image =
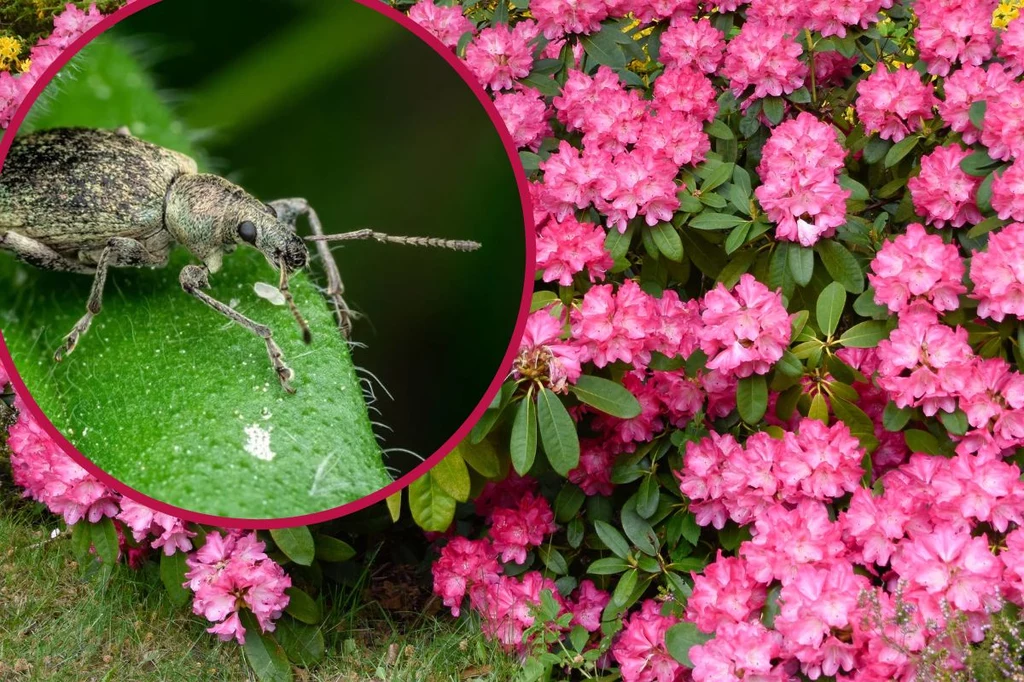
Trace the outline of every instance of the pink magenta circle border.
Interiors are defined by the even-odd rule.
[[[426,473],[466,437],[497,395],[518,348],[519,341],[524,332],[533,290],[536,247],[534,223],[525,170],[518,159],[518,151],[496,108],[483,87],[456,55],[432,35],[405,15],[378,0],[351,0],[396,22],[415,35],[443,57],[470,88],[482,105],[497,130],[510,162],[515,176],[523,210],[526,242],[526,256],[523,293],[514,333],[497,373],[479,403],[460,427],[438,450],[410,472],[375,493],[342,506],[310,514],[272,519],[250,519],[210,515],[179,508],[147,496],[122,483],[102,470],[73,447],[48,419],[30,394],[18,373],[3,336],[0,331],[0,361],[6,368],[22,402],[46,433],[81,466],[117,492],[154,509],[193,522],[226,527],[258,530],[283,528],[326,522],[368,507],[403,489]],[[0,141],[0,171],[16,132],[33,104],[56,74],[86,45],[106,30],[135,13],[155,4],[161,0],[137,0],[107,16],[68,47],[44,73],[17,110],[6,133]]]

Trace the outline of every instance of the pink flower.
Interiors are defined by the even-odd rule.
[[[432,566],[434,594],[442,598],[444,606],[450,608],[453,616],[458,618],[463,600],[468,592],[477,585],[497,582],[500,572],[500,567],[497,561],[497,554],[488,539],[472,540],[461,537],[455,537],[440,551],[440,557]]]
[[[693,593],[687,601],[686,618],[706,633],[715,633],[724,624],[741,623],[749,620],[762,609],[766,601],[767,592],[763,585],[753,580],[747,573],[745,561],[735,557],[724,557],[719,548],[716,561],[706,566],[702,574],[693,573]]]
[[[643,122],[636,148],[641,153],[669,161],[674,166],[695,165],[703,161],[711,147],[710,138],[704,131],[700,120],[689,114],[664,107],[656,110],[648,111]]]
[[[919,74],[911,68],[901,67],[891,72],[883,65],[877,65],[873,73],[867,78],[860,81],[857,86],[856,111],[867,133],[878,132],[881,138],[899,142],[912,132],[920,130],[925,120],[933,118],[933,108],[938,104],[931,85],[923,83]]]
[[[1004,566],[1004,574],[1003,579],[1008,589],[1009,598],[1018,606],[1024,604],[1024,529],[1019,528],[1014,530],[1006,536],[1005,541],[1006,549],[998,556]]]
[[[549,504],[544,497],[526,493],[514,508],[497,509],[492,513],[490,535],[494,551],[501,554],[501,561],[521,564],[525,562],[528,549],[543,544],[545,537],[558,529],[554,522],[554,516]]]
[[[748,563],[748,573],[759,582],[767,584],[775,579],[787,585],[798,575],[801,565],[826,565],[845,555],[846,550],[840,525],[830,520],[826,506],[820,502],[805,500],[790,510],[781,505],[772,506],[756,519],[753,538],[740,546],[740,554]]]
[[[542,278],[545,282],[557,281],[564,286],[572,285],[573,275],[587,270],[590,282],[604,279],[606,271],[612,267],[614,262],[604,246],[606,235],[605,231],[593,223],[577,221],[570,213],[560,222],[551,219],[540,228],[537,240],[537,269],[543,271]]]
[[[501,93],[495,96],[494,104],[511,135],[516,146],[537,151],[543,138],[551,133],[550,125],[547,120],[547,107],[541,94],[529,88],[513,93]]]
[[[456,47],[462,35],[473,31],[475,27],[473,23],[463,15],[461,5],[445,6],[436,5],[432,0],[420,0],[408,10],[409,17],[438,39],[447,47],[452,48]]]
[[[591,151],[597,150],[618,153],[637,141],[646,107],[645,103],[637,91],[624,89],[617,74],[608,67],[601,65],[593,78],[580,71],[570,71],[561,95],[552,99],[559,119],[565,123],[568,130],[581,130],[584,134],[584,148]]]
[[[594,362],[599,368],[617,360],[643,365],[649,362],[650,355],[647,347],[650,331],[660,329],[657,304],[654,299],[640,289],[639,285],[631,280],[626,280],[613,295],[612,285],[602,285],[591,287],[584,296],[581,305],[571,313],[573,339],[581,351],[581,360]]]
[[[864,453],[858,440],[852,436],[847,426],[841,422],[828,426],[815,419],[806,418],[801,421],[795,435],[787,435],[778,454],[777,472],[780,483],[785,487],[791,501],[797,502],[804,498],[828,501],[857,490],[864,472],[862,466]]]
[[[532,21],[523,21],[510,28],[504,24],[498,24],[484,29],[467,45],[465,53],[465,61],[467,65],[481,83],[495,91],[513,88],[515,80],[528,76],[533,66],[533,57],[531,43],[538,34],[537,25]]]
[[[1024,267],[1019,256],[1024,245],[1024,223],[1012,223],[990,236],[987,250],[973,253],[970,275],[974,283],[974,290],[971,296],[979,301],[978,315],[983,318],[990,318],[1000,323],[1008,314],[1024,318]]]
[[[601,23],[608,15],[608,4],[603,0],[536,0],[530,4],[531,15],[537,22],[538,27],[548,39],[558,38],[566,34],[589,34],[601,30]]]
[[[708,356],[707,368],[732,374],[741,378],[755,374],[765,374],[782,355],[790,340],[791,326],[779,292],[773,292],[748,274],[744,274],[731,292],[721,284],[707,293],[702,302],[702,321],[704,326],[699,332],[701,348]]]
[[[1016,21],[1011,21],[1001,36],[1000,44],[997,50],[999,55],[1009,69],[1011,75],[1015,77],[1024,73],[1024,22]]]
[[[959,308],[959,296],[967,291],[962,282],[965,268],[958,249],[955,245],[945,243],[939,236],[927,234],[923,226],[916,222],[907,226],[906,233],[886,242],[873,259],[868,277],[875,290],[874,300],[898,314],[912,303],[923,301],[929,303],[938,311],[949,311]]]
[[[713,27],[709,19],[705,18],[698,21],[684,15],[676,15],[672,19],[667,30],[662,34],[659,60],[667,66],[693,66],[706,73],[712,74],[716,72],[723,59],[725,48],[725,38],[721,31]]]
[[[802,53],[801,45],[788,36],[785,26],[778,23],[749,22],[744,24],[739,34],[727,44],[725,61],[720,73],[730,81],[730,87],[737,98],[741,97],[748,87],[753,86],[755,90],[748,100],[789,94],[803,86],[808,73],[808,66],[799,59]]]
[[[849,546],[853,548],[859,548],[859,553],[855,552],[858,562],[869,564],[887,565],[896,548],[896,543],[904,537],[907,525],[911,520],[910,512],[906,506],[897,503],[900,498],[888,491],[881,497],[875,497],[871,490],[862,488],[854,491],[849,508],[840,515],[840,523]]]
[[[615,444],[602,439],[582,439],[580,461],[579,465],[568,473],[567,479],[578,486],[587,496],[600,495],[608,496],[612,494],[614,487],[611,481],[611,474],[614,461],[617,456],[615,449]]]
[[[576,594],[576,598],[567,604],[567,608],[573,615],[572,624],[581,626],[589,632],[595,632],[601,629],[601,615],[610,600],[610,594],[597,588],[591,580],[582,580]]]
[[[624,621],[624,627],[612,647],[611,652],[620,666],[623,682],[681,682],[685,669],[668,653],[665,643],[665,636],[668,629],[678,621],[675,617],[661,615],[659,604],[651,599],[642,604],[641,608]]]
[[[1011,80],[989,97],[980,137],[981,143],[987,147],[989,156],[999,160],[1012,160],[1024,156],[1024,116],[1019,115],[1024,106],[1024,84]]]
[[[999,0],[930,0],[914,6],[920,23],[914,32],[922,58],[928,65],[928,73],[944,76],[949,73],[951,65],[958,62],[978,66],[991,57],[996,40],[996,34],[992,24],[992,16]]]
[[[1017,221],[1024,221],[1024,160],[1019,161],[1015,160],[1004,172],[995,174],[991,187],[991,203],[999,218],[1003,220],[1010,219]]]
[[[154,511],[123,496],[120,501],[121,511],[116,517],[131,529],[134,540],[138,543],[153,537],[148,543],[155,548],[162,548],[165,555],[169,556],[178,551],[187,552],[192,549],[191,538],[197,534],[187,529],[181,519],[159,512]]]
[[[949,223],[954,227],[981,222],[982,218],[976,202],[977,191],[982,179],[970,176],[960,168],[960,162],[971,153],[955,143],[947,147],[938,147],[931,153],[922,157],[920,174],[907,182],[916,211],[925,217],[928,224],[942,227]]]
[[[780,638],[777,632],[768,630],[758,621],[740,623],[726,623],[721,626],[714,638],[703,644],[691,647],[689,651],[690,658],[694,665],[692,673],[694,682],[789,682],[793,678],[785,672],[782,664],[773,665],[772,660],[780,657]]]
[[[832,127],[819,121],[811,114],[802,111],[795,119],[783,123],[776,127],[765,146],[758,170],[763,182],[754,192],[770,219],[777,223],[776,238],[789,241],[798,241],[805,246],[811,246],[824,236],[831,236],[837,227],[845,222],[845,203],[851,192],[840,187],[835,179],[843,165],[844,152]]]
[[[470,593],[471,606],[481,615],[482,621],[481,628],[485,635],[497,639],[507,650],[521,650],[525,649],[524,634],[525,630],[533,625],[536,619],[535,613],[541,602],[541,593],[545,590],[550,591],[556,600],[561,603],[555,584],[535,570],[522,575],[522,580],[505,576],[499,577],[497,581],[481,583],[474,586]]]
[[[654,104],[660,110],[667,109],[688,115],[699,121],[706,122],[713,120],[718,111],[717,94],[709,78],[693,66],[668,66],[654,82]]]
[[[606,169],[609,186],[595,205],[607,218],[607,225],[618,229],[621,234],[625,232],[628,221],[641,215],[648,226],[670,221],[679,205],[677,194],[679,189],[675,182],[678,167],[662,155],[641,148],[617,154],[610,168]]]
[[[489,523],[497,509],[515,509],[525,494],[533,495],[537,488],[537,480],[527,476],[520,476],[512,470],[503,480],[496,482],[488,482],[474,501],[475,513]]]
[[[240,645],[245,643],[245,630],[237,617],[242,608],[250,609],[264,633],[275,630],[274,620],[280,617],[289,602],[286,591],[291,585],[291,579],[278,564],[266,556],[263,543],[257,540],[255,533],[242,534],[236,531],[225,536],[218,532],[209,533],[203,546],[185,561],[190,570],[184,576],[189,580],[184,584],[195,593],[193,612],[217,624],[207,630],[226,641],[235,638]]]
[[[597,150],[582,153],[563,139],[557,151],[539,164],[539,169],[544,173],[543,186],[537,191],[536,208],[549,212],[556,220],[563,220],[577,209],[584,209],[615,190],[615,181],[608,172],[608,165],[612,162],[610,153]]]
[[[83,519],[95,524],[105,517],[115,517],[118,513],[118,495],[81,467],[60,449],[26,411],[22,410],[19,419],[10,429],[7,444],[11,452],[10,462],[14,485],[24,489],[23,495],[42,503],[53,513],[62,515],[69,526]]]
[[[807,4],[807,14],[806,27],[812,30],[819,31],[825,37],[835,35],[841,38],[846,37],[846,26],[859,26],[865,29],[878,20],[878,14],[882,8],[888,8],[892,6],[892,0],[813,0]]]
[[[564,323],[553,315],[550,307],[533,312],[528,319],[520,349],[513,368],[515,375],[541,381],[555,392],[565,392],[569,383],[574,383],[582,373],[580,351],[574,346],[561,340],[564,330]]]
[[[944,121],[955,131],[961,133],[965,143],[972,144],[978,140],[981,132],[970,120],[970,106],[976,102],[995,98],[1001,90],[1013,81],[1010,76],[999,64],[989,64],[986,69],[968,64],[951,74],[944,81],[943,87],[945,100],[938,103],[938,110]]]

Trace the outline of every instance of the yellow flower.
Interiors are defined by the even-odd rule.
[[[1024,4],[1024,0],[1003,0],[993,13],[992,25],[997,28],[1005,29],[1010,22],[1017,19]]]
[[[18,57],[22,50],[22,45],[18,39],[7,36],[0,36],[0,70],[8,70],[18,62]]]

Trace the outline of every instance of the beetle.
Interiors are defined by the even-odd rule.
[[[200,173],[194,158],[136,138],[125,128],[114,130],[83,128],[56,128],[16,138],[0,172],[0,247],[35,267],[94,276],[85,313],[66,336],[54,356],[58,362],[72,352],[100,310],[109,267],[165,267],[174,244],[183,245],[200,264],[186,264],[179,273],[181,289],[264,341],[270,362],[285,391],[295,393],[290,383],[294,376],[268,326],[256,322],[206,293],[210,275],[220,270],[224,256],[240,246],[257,248],[280,274],[280,289],[307,343],[312,341],[310,332],[288,289],[289,277],[310,263],[306,242],[295,233],[298,217],[306,215],[327,279],[326,293],[343,336],[350,337],[352,314],[343,298],[344,288],[328,242],[361,239],[469,251],[480,248],[479,242],[389,235],[366,229],[326,236],[315,211],[304,198],[290,198],[265,203],[218,175]]]

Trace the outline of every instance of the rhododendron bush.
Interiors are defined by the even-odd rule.
[[[1024,377],[1019,373],[1024,326],[1024,21],[994,0],[787,2],[775,0],[542,0],[452,5],[421,0],[405,7],[410,16],[457,54],[491,95],[526,168],[537,235],[537,286],[520,351],[502,391],[471,435],[441,467],[409,489],[413,513],[435,538],[434,590],[454,616],[478,618],[484,634],[525,657],[527,678],[618,675],[627,682],[835,679],[864,682],[927,679],[926,666],[961,669],[995,613],[1023,603],[1024,489],[1019,466],[1024,444]]]

